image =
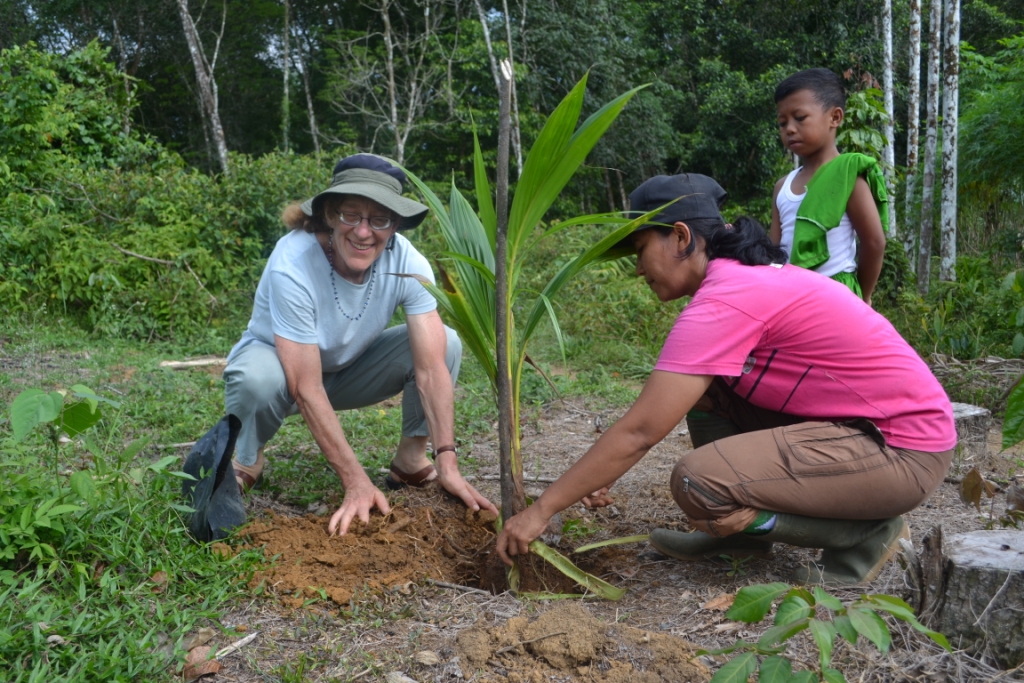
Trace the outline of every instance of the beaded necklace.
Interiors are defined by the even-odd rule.
[[[372,267],[365,300],[357,316],[353,317],[349,315],[342,309],[337,291],[335,279],[335,271],[333,261],[333,230],[329,237],[328,254],[328,258],[330,266],[330,273],[333,295],[338,310],[343,316],[352,321],[359,321],[367,309],[372,294],[377,265],[376,260]]]

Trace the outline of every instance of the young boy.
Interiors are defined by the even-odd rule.
[[[779,132],[784,146],[800,158],[803,165],[778,181],[774,187],[770,239],[785,249],[792,264],[814,270],[846,285],[869,305],[881,269],[888,221],[888,200],[883,176],[876,160],[866,155],[854,153],[840,154],[836,144],[836,132],[843,120],[846,101],[843,85],[838,76],[828,69],[816,68],[796,73],[782,81],[775,91]]]

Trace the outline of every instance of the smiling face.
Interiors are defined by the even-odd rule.
[[[365,275],[387,246],[388,242],[397,229],[398,216],[385,207],[367,198],[353,195],[347,195],[323,203],[327,223],[333,233],[333,257],[335,270],[341,277],[358,284],[363,282]],[[395,224],[384,230],[376,230],[371,227],[368,220],[377,217],[391,217]],[[340,219],[340,213],[357,214],[363,217],[356,226],[348,225]]]
[[[777,103],[777,119],[781,140],[785,147],[802,158],[807,159],[819,152],[834,147],[836,130],[843,120],[843,110],[839,107],[825,107],[816,98],[814,92],[808,89],[802,89],[791,94]]]
[[[633,234],[632,239],[637,254],[636,273],[644,279],[660,301],[666,302],[694,294],[706,275],[707,261],[702,242],[697,244],[691,253],[686,253],[691,241],[695,238],[688,226],[681,222],[675,224],[672,233],[665,235],[655,229],[644,229]]]

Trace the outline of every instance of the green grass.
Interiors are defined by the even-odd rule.
[[[189,539],[179,510],[181,480],[171,475],[188,451],[165,446],[197,439],[222,416],[223,384],[219,377],[203,371],[174,371],[158,367],[160,361],[209,353],[226,354],[231,342],[210,337],[190,346],[97,338],[58,319],[24,317],[4,320],[0,342],[0,406],[0,479],[0,532],[17,531],[24,507],[35,511],[48,499],[81,508],[61,514],[55,528],[32,528],[39,541],[53,546],[54,554],[30,560],[25,553],[0,561],[0,680],[18,682],[170,680],[184,653],[174,647],[199,626],[218,626],[220,615],[250,593],[246,582],[261,558],[250,552],[227,560]],[[60,389],[82,383],[102,396],[121,402],[118,409],[106,408],[102,421],[70,442],[56,446],[43,424],[18,444],[12,438],[8,408],[24,388]],[[344,493],[313,442],[300,417],[290,418],[268,448],[270,465],[264,491],[286,504],[305,506],[313,502],[339,503]],[[554,376],[557,393],[533,370],[524,381],[524,415],[531,415],[559,396],[595,407],[626,404],[636,397],[636,386],[596,365]],[[464,359],[457,395],[457,427],[465,472],[475,470],[474,441],[492,440],[496,411],[490,387],[480,367],[469,357]],[[402,410],[398,404],[341,413],[340,420],[369,473],[379,482],[399,437]],[[298,680],[329,667],[334,651],[311,651],[264,674],[277,680]],[[69,477],[79,471],[89,472],[97,483],[96,499],[88,502],[72,490]],[[351,621],[402,618],[373,608],[371,602],[344,616]],[[180,459],[164,469],[155,465],[169,454]],[[153,582],[159,571],[167,575],[166,583]]]

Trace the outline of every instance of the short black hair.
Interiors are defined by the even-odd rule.
[[[839,76],[829,69],[823,68],[813,68],[798,72],[784,79],[777,87],[774,94],[774,100],[776,104],[798,91],[803,90],[808,90],[812,92],[817,102],[825,108],[838,107],[845,110],[846,102],[846,95],[844,86]]]

